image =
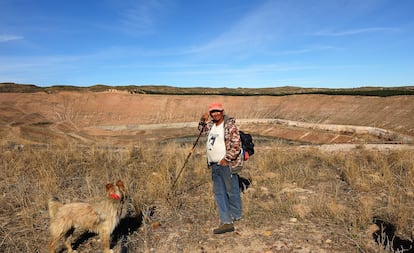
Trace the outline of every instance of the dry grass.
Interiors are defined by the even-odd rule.
[[[134,205],[143,216],[141,226],[128,237],[129,252],[221,252],[228,250],[251,252],[292,252],[299,247],[315,251],[338,252],[377,252],[385,250],[373,243],[372,235],[367,232],[372,223],[373,217],[380,217],[394,224],[402,237],[410,238],[414,225],[414,151],[383,152],[360,149],[349,152],[324,153],[312,148],[302,149],[277,144],[265,149],[258,148],[257,153],[249,160],[243,173],[252,177],[253,185],[243,196],[244,216],[235,235],[212,236],[211,229],[217,225],[217,215],[211,189],[210,175],[205,163],[203,142],[198,146],[177,183],[176,189],[172,192],[171,187],[190,149],[192,144],[165,143],[161,145],[151,143],[138,143],[134,147],[118,150],[95,147],[82,147],[65,143],[61,145],[47,148],[32,148],[26,147],[21,150],[9,150],[4,148],[0,154],[0,189],[2,193],[0,204],[0,252],[47,252],[48,230],[47,200],[53,193],[66,201],[95,201],[104,194],[104,184],[120,178],[125,182]],[[99,247],[93,237],[78,246],[79,252],[95,252]],[[120,242],[114,246],[114,251],[119,252]]]

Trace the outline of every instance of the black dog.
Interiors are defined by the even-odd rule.
[[[250,179],[252,178],[245,178],[239,175],[237,175],[238,177],[240,191],[244,193],[244,191],[248,189],[251,185],[252,180]]]
[[[414,242],[410,240],[400,238],[399,236],[396,236],[396,229],[394,225],[379,218],[374,217],[373,222],[380,228],[373,233],[373,238],[378,244],[382,244],[385,248],[389,244],[393,250],[400,252],[414,253]]]

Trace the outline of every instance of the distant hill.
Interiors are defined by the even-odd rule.
[[[111,90],[127,91],[134,94],[185,95],[216,95],[239,96],[279,96],[299,94],[314,94],[337,95],[368,96],[378,96],[383,97],[401,95],[414,95],[414,86],[388,87],[366,87],[343,89],[313,88],[306,88],[290,86],[267,88],[225,88],[191,87],[185,88],[181,87],[165,86],[147,85],[139,86],[135,85],[121,86],[111,86],[100,84],[84,87],[68,85],[56,85],[48,87],[40,87],[33,84],[20,84],[5,82],[0,84],[0,92],[5,93],[24,93],[45,92],[50,93],[62,91],[82,91],[101,92]]]

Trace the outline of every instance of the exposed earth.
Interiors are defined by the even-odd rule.
[[[295,145],[312,146],[318,145],[322,149],[328,151],[344,151],[363,145],[368,148],[387,149],[398,149],[413,148],[414,136],[414,96],[373,97],[314,95],[264,96],[187,96],[132,94],[112,90],[106,92],[0,93],[0,137],[3,150],[23,148],[27,145],[40,146],[72,141],[84,145],[94,145],[109,146],[115,148],[129,146],[141,140],[158,141],[182,138],[194,138],[197,134],[197,121],[211,102],[217,101],[222,102],[227,114],[236,118],[241,129],[252,134],[256,140],[282,139]],[[291,216],[279,221],[280,227],[263,227],[251,231],[245,223],[238,224],[236,232],[219,238],[211,236],[211,232],[202,229],[214,227],[216,221],[208,220],[199,230],[199,252],[244,252],[247,248],[251,252],[263,252],[263,248],[272,248],[271,252],[344,252],[336,245],[349,245],[354,249],[353,240],[346,235],[342,237],[332,237],[335,227],[303,221],[299,222]],[[161,229],[167,238],[177,238],[184,235],[186,231],[178,231],[173,227],[166,226]],[[281,191],[293,191],[306,197],[312,195],[311,191],[287,185]],[[180,251],[180,249],[160,248],[158,252]],[[302,240],[309,234],[313,241]],[[258,145],[256,149],[266,149],[265,145]],[[292,231],[299,235],[296,239]],[[370,235],[371,231],[367,231],[367,239]]]
[[[40,92],[36,93],[0,93],[0,139],[19,144],[51,144],[64,140],[73,140],[86,144],[97,143],[115,145],[128,145],[138,140],[164,140],[172,138],[197,136],[197,121],[213,100],[222,102],[227,114],[236,118],[241,128],[257,137],[273,137],[310,144],[337,144],[352,143],[356,144],[379,143],[412,143],[414,134],[414,118],[412,114],[414,107],[414,100],[412,96],[375,97],[312,95],[268,96],[185,96],[130,94],[126,92],[65,92],[51,93]]]

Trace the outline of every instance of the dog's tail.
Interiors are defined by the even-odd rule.
[[[51,197],[48,203],[48,209],[49,215],[51,219],[55,219],[54,218],[58,210],[62,205],[62,204],[56,196],[52,196],[54,197]]]

